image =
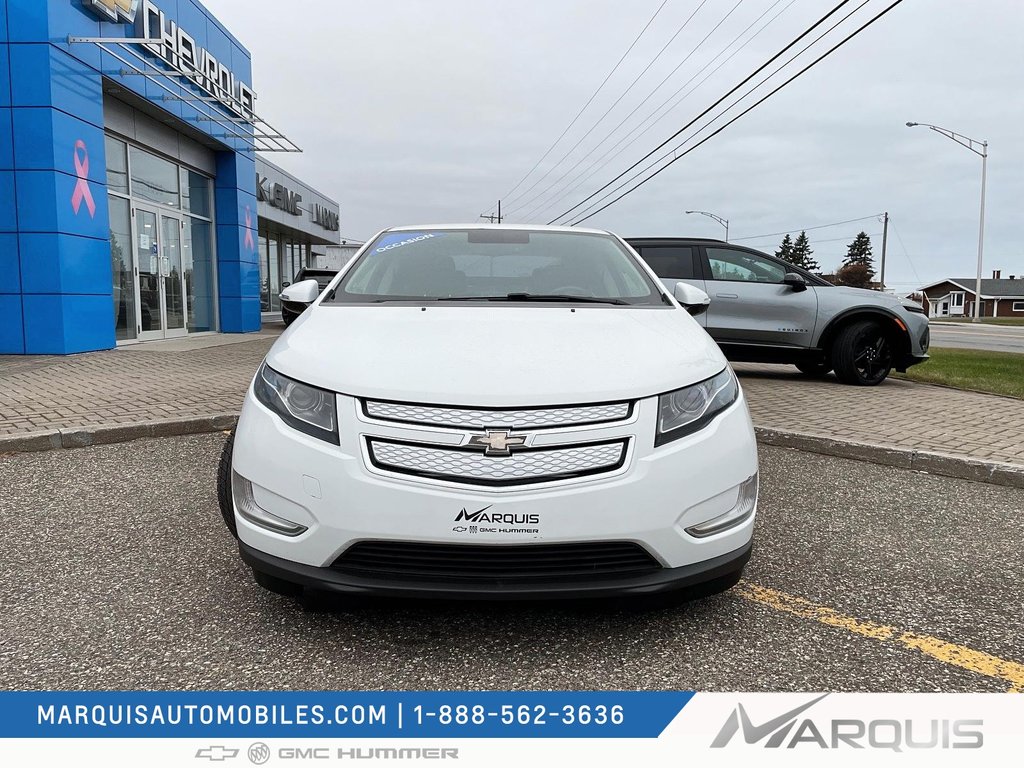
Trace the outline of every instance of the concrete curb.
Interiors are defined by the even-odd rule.
[[[123,442],[139,439],[207,433],[233,429],[239,416],[233,412],[212,415],[147,421],[123,424],[93,425],[0,437],[0,453],[25,452],[78,448]]]
[[[840,440],[802,433],[763,427],[755,427],[758,443],[796,449],[826,455],[865,461],[873,463],[961,479],[1019,488],[1024,488],[1024,466],[947,455],[928,451],[882,446],[852,441]]]
[[[962,479],[1024,489],[1024,466],[952,456],[927,451],[881,446],[765,427],[755,427],[759,444],[784,447],[826,455],[857,460]],[[235,426],[238,416],[233,412],[204,416],[159,420],[125,424],[87,426],[0,437],[0,454],[78,448],[122,442],[139,439],[208,433],[229,430]]]

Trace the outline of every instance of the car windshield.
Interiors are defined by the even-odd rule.
[[[654,305],[666,306],[661,291],[613,236],[595,233],[485,228],[477,229],[445,229],[386,232],[368,246],[325,303],[419,302],[424,301],[539,303],[548,302]]]

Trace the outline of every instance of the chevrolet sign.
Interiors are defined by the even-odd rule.
[[[138,9],[139,0],[86,0],[86,4],[99,14],[116,23],[123,22],[134,23]]]

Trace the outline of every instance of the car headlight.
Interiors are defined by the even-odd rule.
[[[257,374],[254,383],[254,393],[259,401],[295,429],[340,446],[337,419],[335,393],[293,380],[275,371],[264,362]]]
[[[693,433],[707,425],[715,416],[728,407],[736,400],[739,392],[739,384],[731,368],[727,366],[722,372],[711,378],[693,385],[664,394],[659,397],[659,410],[657,431],[655,445],[660,445]]]

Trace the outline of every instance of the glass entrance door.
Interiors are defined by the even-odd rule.
[[[139,341],[183,336],[187,333],[186,322],[187,312],[182,264],[182,222],[180,217],[166,214],[155,209],[135,207],[135,235],[134,240],[138,280],[137,299],[138,303]]]

